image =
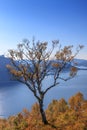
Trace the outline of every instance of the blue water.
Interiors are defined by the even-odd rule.
[[[0,117],[9,117],[9,116],[17,114],[17,113],[22,111],[25,107],[26,108],[30,110],[32,105],[36,102],[36,100],[32,93],[29,90],[25,85],[18,83],[19,84],[9,83],[4,83],[4,86],[2,83],[0,86]],[[50,90],[46,95],[44,102],[44,107],[46,108],[48,104],[49,103],[50,103],[52,99],[56,99],[65,98],[67,101],[68,99],[68,98],[78,92],[82,92],[84,94],[84,98],[87,99],[87,71],[84,71],[80,70],[75,78],[70,80],[66,82],[62,81],[58,86]],[[44,82],[44,87],[48,86],[52,81],[52,77],[51,76],[46,80],[48,81]],[[64,75],[65,77],[65,74]]]

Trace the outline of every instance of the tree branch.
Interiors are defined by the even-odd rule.
[[[57,87],[55,86],[59,84],[59,82],[58,82],[56,83],[55,83],[49,87],[43,92],[44,94],[45,95],[48,91],[49,90],[54,87]]]

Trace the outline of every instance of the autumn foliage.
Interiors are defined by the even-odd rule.
[[[49,104],[47,109],[45,110],[47,119],[49,123],[48,125],[44,125],[41,119],[41,115],[39,110],[39,106],[38,103],[36,103],[32,106],[31,111],[29,111],[25,109],[20,113],[14,116],[12,116],[7,119],[0,119],[0,130],[87,130],[87,100],[85,100],[82,94],[82,93],[79,92],[73,96],[69,98],[68,102],[66,102],[63,98],[59,100],[54,100]]]
[[[73,46],[66,46],[62,47],[58,40],[56,40],[52,41],[51,46],[51,47],[49,50],[48,43],[49,42],[39,42],[41,41],[35,42],[34,38],[31,43],[29,40],[25,39],[22,43],[18,44],[17,49],[10,49],[9,52],[9,57],[11,61],[11,64],[7,65],[7,67],[14,79],[26,85],[36,98],[40,108],[40,112],[42,117],[42,120],[44,124],[48,124],[48,120],[47,120],[45,112],[43,107],[44,105],[44,98],[47,92],[51,89],[58,86],[60,82],[58,81],[61,80],[66,81],[72,78],[76,75],[77,71],[77,69],[74,64],[74,59],[79,52],[83,47],[84,46],[79,45],[74,54],[73,51]],[[45,86],[43,85],[43,81],[47,79],[48,75],[52,75],[53,77],[53,82],[49,85]],[[61,76],[61,71],[62,73],[68,64],[70,66],[68,71],[69,75],[66,77],[65,78]],[[52,56],[54,60],[51,60]],[[73,62],[73,66],[72,64]],[[55,50],[56,49],[58,50]]]

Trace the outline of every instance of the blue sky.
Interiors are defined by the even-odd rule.
[[[80,43],[86,47],[79,53],[78,58],[82,58],[87,59],[87,0],[0,0],[0,54],[6,54],[8,49],[15,48],[16,48],[16,45],[21,42],[24,38],[28,38],[30,41],[34,35],[36,39],[36,40],[45,41],[49,41],[49,45],[50,47],[51,40],[58,39],[63,46],[66,45],[74,45],[76,48]]]

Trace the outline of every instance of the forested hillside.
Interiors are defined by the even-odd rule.
[[[54,100],[49,104],[47,109],[46,110],[46,115],[49,123],[48,125],[44,125],[42,122],[41,117],[39,110],[39,105],[36,103],[33,105],[31,111],[24,109],[23,112],[19,113],[18,115],[12,116],[7,119],[0,119],[0,130],[87,130],[87,100],[85,100],[83,96],[79,91],[77,94],[69,98],[68,102],[66,102],[63,98],[59,100]]]

